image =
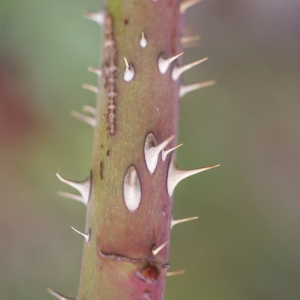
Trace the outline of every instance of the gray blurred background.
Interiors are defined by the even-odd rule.
[[[199,220],[176,226],[172,233],[171,262],[172,270],[185,269],[186,275],[168,278],[166,300],[296,300],[300,299],[300,117],[300,0],[207,0],[187,12],[187,24],[194,32],[202,34],[199,47],[185,49],[185,62],[191,62],[209,55],[209,60],[184,75],[184,82],[190,83],[215,79],[218,84],[189,94],[181,101],[179,142],[185,145],[178,150],[178,165],[183,168],[191,168],[220,163],[221,167],[185,180],[176,188],[174,218],[183,218],[199,214]],[[83,240],[69,229],[71,224],[79,229],[84,228],[85,209],[82,204],[59,198],[57,190],[70,191],[55,178],[55,173],[60,165],[62,176],[82,181],[88,173],[91,154],[92,129],[68,116],[71,109],[80,110],[83,104],[93,105],[95,101],[93,94],[80,88],[82,83],[96,84],[96,77],[86,71],[87,66],[98,66],[101,41],[101,33],[97,25],[80,17],[83,10],[97,11],[103,2],[92,0],[21,0],[0,0],[0,239],[0,300],[28,300],[53,299],[45,290],[49,287],[75,297],[78,287]]]

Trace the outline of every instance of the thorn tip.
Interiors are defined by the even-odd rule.
[[[169,242],[170,241],[166,241],[166,242],[162,244],[162,245],[157,248],[152,249],[152,253],[155,257],[164,247],[165,249],[165,247]]]

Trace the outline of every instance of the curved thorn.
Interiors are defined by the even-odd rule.
[[[100,69],[94,68],[90,66],[88,67],[88,71],[92,72],[93,73],[94,73],[100,77],[102,75],[102,71]]]
[[[152,249],[152,253],[155,257],[169,242],[170,241],[166,241],[166,242],[162,244],[162,245],[155,249]]]
[[[182,13],[183,14],[188,8],[202,1],[203,0],[188,0],[186,1],[185,1],[181,3],[180,4],[179,10],[181,14]]]
[[[97,23],[100,25],[103,25],[105,21],[105,12],[102,10],[99,11],[95,13],[86,11],[82,13],[84,17],[96,22]]]
[[[87,232],[89,233],[83,233],[71,226],[72,229],[77,233],[81,235],[85,238],[86,242],[89,242],[90,238],[90,231]]]
[[[217,165],[210,166],[197,169],[187,170],[183,170],[178,168],[175,163],[175,157],[173,153],[172,158],[169,167],[167,181],[167,188],[169,196],[171,197],[175,188],[180,181],[192,175],[220,166],[219,164]]]
[[[147,46],[148,42],[144,34],[144,32],[142,32],[142,35],[140,39],[140,45],[143,49],[144,48]]]
[[[69,180],[62,178],[58,172],[57,171],[56,175],[61,182],[65,183],[74,188],[77,189],[82,196],[86,203],[88,203],[89,196],[90,192],[90,177],[88,177],[85,181],[81,182],[78,182]]]
[[[171,63],[179,57],[185,53],[183,52],[179,54],[167,59],[163,56],[165,55],[161,55],[158,60],[158,67],[161,74],[165,74],[167,71]]]
[[[173,70],[172,71],[172,78],[174,81],[178,79],[182,73],[201,63],[207,60],[209,58],[207,57],[205,58],[204,58],[195,62],[182,66],[174,66]]]
[[[149,133],[146,138],[144,148],[144,153],[147,167],[151,174],[152,173],[153,173],[157,165],[158,159],[160,153],[175,137],[175,135],[173,135],[158,145],[154,136],[152,133]]]
[[[74,194],[64,192],[60,191],[59,190],[58,195],[65,198],[70,199],[81,202],[86,205],[87,205],[87,202],[86,201],[82,196]]]
[[[183,270],[179,270],[177,271],[173,271],[167,272],[167,275],[168,277],[171,276],[181,275],[185,273],[185,271]]]
[[[90,125],[93,127],[95,127],[97,123],[96,120],[96,119],[89,117],[74,110],[71,111],[71,116]]]
[[[83,88],[87,90],[91,91],[97,94],[99,93],[99,88],[95,86],[87,84],[83,84],[82,87]]]
[[[88,105],[84,105],[82,109],[84,113],[89,113],[95,116],[97,111],[96,110],[95,108]]]
[[[179,96],[180,98],[184,96],[188,93],[192,91],[194,91],[198,89],[214,85],[216,83],[215,80],[210,80],[212,81],[208,81],[194,84],[188,85],[181,85],[179,91]]]
[[[75,300],[77,299],[70,298],[63,295],[57,292],[56,292],[53,290],[49,288],[46,290],[53,296],[60,300]]]
[[[197,215],[196,217],[192,217],[188,218],[175,220],[172,218],[170,226],[171,230],[175,225],[185,222],[187,222],[193,220],[195,220],[199,218]]]
[[[169,153],[182,146],[184,144],[180,144],[172,148],[167,150],[163,150],[162,153],[162,159],[164,162],[166,158]]]
[[[134,77],[135,73],[133,66],[128,64],[128,62],[126,58],[124,56],[125,65],[126,65],[123,76],[124,80],[127,82],[131,81]]]

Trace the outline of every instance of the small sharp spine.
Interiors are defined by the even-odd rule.
[[[185,13],[186,10],[190,7],[202,1],[203,0],[186,0],[188,1],[181,2],[180,5],[179,10],[181,14]]]
[[[171,230],[172,230],[175,225],[186,222],[198,219],[198,216],[194,217],[192,217],[188,218],[175,220],[172,218],[170,226]]]
[[[167,272],[167,275],[168,277],[173,276],[182,275],[186,272],[183,270],[179,270],[177,271],[173,271]]]
[[[162,159],[164,162],[168,154],[175,150],[183,145],[184,144],[180,144],[172,148],[167,150],[163,150],[162,153]]]
[[[83,16],[91,20],[96,22],[97,23],[101,26],[104,25],[105,19],[105,11],[101,10],[99,11],[94,13],[92,12],[85,11],[83,14]]]
[[[144,34],[144,33],[143,31],[140,39],[140,45],[143,49],[144,48],[147,46],[148,42]]]
[[[78,182],[69,180],[62,178],[58,172],[57,171],[56,175],[61,182],[65,183],[74,188],[78,190],[82,197],[85,201],[85,203],[88,203],[90,191],[90,175],[85,181],[81,182]]]
[[[46,290],[53,296],[60,300],[77,300],[73,298],[70,298],[59,293],[54,291],[55,290],[53,290],[49,288]]]
[[[166,247],[169,242],[170,241],[166,241],[166,242],[162,244],[162,245],[157,248],[152,249],[152,254],[155,256],[164,248]]]
[[[196,46],[198,41],[200,40],[200,36],[198,35],[193,35],[191,36],[185,36],[180,39],[180,42],[183,47],[185,47]]]
[[[165,74],[167,71],[171,63],[175,60],[182,55],[183,55],[184,52],[181,53],[170,58],[166,59],[164,55],[161,55],[158,60],[158,68],[161,74]]]
[[[201,168],[197,169],[187,170],[183,170],[178,168],[175,163],[175,158],[173,153],[172,158],[169,167],[167,179],[167,188],[169,196],[171,197],[175,188],[180,181],[192,175],[211,169],[219,166],[220,165],[215,165]]]
[[[96,75],[100,77],[101,75],[102,77],[102,71],[100,69],[94,68],[90,66],[88,67],[88,71],[89,71],[96,74]]]
[[[182,73],[201,63],[207,60],[209,58],[205,57],[207,58],[204,58],[195,62],[182,66],[174,66],[173,70],[172,71],[172,78],[174,81],[178,79]]]
[[[95,86],[87,84],[84,84],[83,83],[82,88],[93,92],[97,94],[99,93],[99,88]]]
[[[84,237],[87,243],[89,242],[90,238],[91,235],[90,230],[86,233],[83,233],[71,226],[72,229],[77,233]]]
[[[90,126],[95,127],[97,123],[96,119],[94,118],[89,117],[74,110],[71,111],[71,116],[90,125]]]
[[[87,202],[82,196],[74,194],[64,192],[60,191],[57,193],[62,197],[69,199],[75,200],[76,201],[81,202],[86,205],[87,205]]]
[[[132,81],[135,75],[135,71],[133,66],[129,64],[128,63],[127,59],[125,58],[124,57],[125,64],[125,68],[123,77],[126,82],[128,82]]]
[[[89,113],[95,116],[97,112],[95,108],[88,105],[84,105],[82,109],[84,113]]]
[[[157,165],[158,159],[160,152],[164,150],[164,148],[176,137],[173,135],[158,145],[154,136],[152,133],[149,133],[146,138],[144,147],[144,151],[145,159],[147,167],[151,174],[153,173]]]
[[[206,87],[211,86],[215,84],[215,81],[213,80],[209,81],[194,84],[188,85],[181,85],[179,90],[179,94],[180,98],[184,97],[186,94],[192,91]]]

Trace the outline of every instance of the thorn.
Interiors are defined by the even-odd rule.
[[[198,35],[195,35],[191,36],[185,36],[180,38],[180,42],[182,45],[192,42],[198,41],[200,40],[200,36]]]
[[[64,296],[61,294],[56,292],[49,288],[46,290],[53,296],[60,300],[77,300],[75,299],[74,299]]]
[[[167,150],[163,150],[162,153],[162,159],[164,162],[166,158],[169,153],[182,146],[184,144],[180,144],[172,148]]]
[[[179,10],[181,14],[185,13],[186,10],[190,7],[202,1],[203,0],[189,0],[185,1],[181,3],[180,2],[180,6]]]
[[[181,98],[187,94],[188,93],[192,91],[194,91],[201,88],[211,86],[215,84],[216,82],[213,80],[209,81],[194,84],[188,85],[181,85],[179,91],[179,97]]]
[[[177,270],[179,271],[175,271],[167,272],[167,275],[168,277],[171,276],[181,275],[185,273],[185,271],[183,270]]]
[[[84,105],[82,109],[84,113],[87,113],[85,114],[89,113],[95,116],[97,111],[96,110],[95,108],[88,105]]]
[[[170,227],[172,231],[172,228],[176,225],[184,222],[188,222],[189,221],[198,219],[198,216],[194,217],[192,217],[183,219],[175,220],[172,218]]]
[[[124,57],[125,64],[126,66],[123,76],[124,80],[127,82],[131,81],[134,77],[135,73],[133,66],[128,64],[128,62],[126,58]]]
[[[96,119],[89,117],[74,110],[71,111],[71,116],[90,125],[93,127],[95,127],[97,123],[96,120]]]
[[[126,207],[131,211],[135,211],[139,207],[141,199],[141,188],[140,183],[137,172],[134,166],[130,166],[128,169],[124,179],[123,187],[124,189],[124,199]]]
[[[187,48],[191,47],[195,47],[199,45],[200,36],[198,35],[195,35],[191,36],[185,36],[180,39],[180,44],[181,42],[182,47]]]
[[[97,94],[99,93],[99,88],[95,86],[86,84],[83,84],[82,87],[83,88],[87,90],[91,91]]]
[[[147,39],[145,37],[144,32],[142,32],[142,35],[140,39],[140,45],[143,49],[144,48],[146,47],[148,42],[147,43]]]
[[[164,58],[164,55],[161,55],[158,60],[158,67],[161,74],[165,74],[167,71],[171,63],[175,60],[182,55],[183,55],[184,52],[183,52],[179,54],[167,59]]]
[[[84,17],[96,22],[100,25],[100,26],[104,24],[105,20],[105,12],[102,10],[99,11],[95,13],[89,12],[87,11],[83,12],[83,15]]]
[[[59,196],[69,199],[75,200],[81,202],[86,205],[87,205],[87,202],[86,201],[82,196],[74,194],[64,192],[60,191],[58,193]]]
[[[173,153],[172,158],[169,167],[167,181],[167,187],[169,196],[171,197],[176,186],[180,181],[192,175],[211,169],[220,166],[219,164],[217,165],[210,166],[197,169],[187,170],[183,170],[178,168],[175,163],[175,157]]]
[[[158,159],[160,153],[175,137],[175,135],[173,135],[161,143],[162,144],[157,145],[157,141],[152,133],[149,133],[146,138],[144,147],[144,151],[146,163],[147,167],[151,174],[153,173],[157,165]]]
[[[170,241],[166,241],[166,242],[162,244],[162,245],[155,249],[152,249],[152,253],[155,257],[169,242]]]
[[[61,182],[65,183],[78,190],[79,192],[82,196],[85,201],[85,203],[88,203],[90,191],[90,175],[85,181],[81,182],[78,182],[65,179],[60,176],[58,172],[57,171],[56,175]]]
[[[100,77],[102,75],[102,71],[100,69],[94,68],[90,66],[88,67],[88,71],[92,72],[93,73],[94,73]]]
[[[88,233],[83,233],[77,230],[73,227],[71,226],[72,229],[76,232],[84,237],[87,243],[89,242],[90,238],[90,231],[89,229]]]
[[[172,78],[174,81],[178,79],[180,75],[184,72],[201,63],[207,60],[209,58],[207,57],[205,58],[204,58],[195,62],[182,66],[175,66],[172,71]]]

